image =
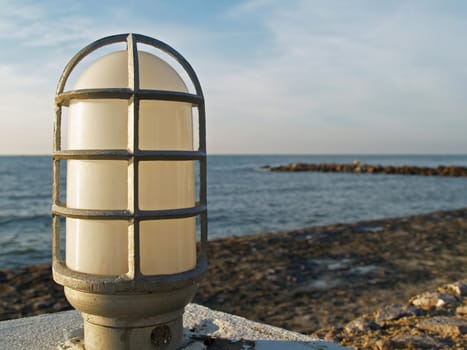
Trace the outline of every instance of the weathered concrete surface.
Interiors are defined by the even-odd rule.
[[[279,349],[304,350],[308,349],[331,350],[339,350],[348,349],[333,343],[317,340],[304,335],[275,327],[250,321],[240,317],[212,310],[196,304],[189,304],[184,315],[184,324],[185,340],[182,348],[194,350],[208,349],[245,349],[270,350]],[[77,311],[62,312],[0,322],[0,349],[19,350],[57,349],[68,340],[75,337],[79,338],[83,336],[83,325],[81,317]]]

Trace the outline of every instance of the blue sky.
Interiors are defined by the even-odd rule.
[[[299,153],[316,154],[339,153],[467,153],[467,2],[447,0],[391,1],[327,0],[175,1],[20,1],[0,0],[0,121],[0,154],[51,154],[53,99],[57,81],[68,60],[81,48],[100,37],[118,33],[133,32],[155,37],[174,47],[188,59],[198,74],[206,96],[208,145],[208,153]]]

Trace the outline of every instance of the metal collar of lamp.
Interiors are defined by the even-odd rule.
[[[175,50],[159,40],[138,34],[121,34],[100,39],[82,49],[68,63],[59,81],[56,93],[53,154],[53,200],[52,209],[53,231],[53,276],[55,281],[65,287],[65,294],[70,303],[82,313],[84,321],[84,345],[87,350],[104,349],[174,349],[179,346],[183,333],[182,319],[184,306],[194,297],[199,279],[207,269],[207,221],[205,115],[204,98],[197,76],[189,63]],[[102,48],[117,43],[126,43],[126,50],[117,50],[98,58],[81,72],[72,90],[64,90],[71,74],[82,60]],[[185,82],[171,65],[151,52],[140,50],[146,46],[175,58],[191,81],[194,92],[190,93]],[[194,150],[193,111],[197,111],[199,147]],[[66,196],[62,193],[64,187],[62,174],[66,164]],[[66,140],[66,147],[62,145],[62,134]],[[197,230],[200,237],[197,245]]]

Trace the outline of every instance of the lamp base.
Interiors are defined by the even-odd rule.
[[[84,322],[84,345],[86,350],[100,350],[104,349],[121,350],[174,350],[178,349],[183,339],[183,309],[178,316],[174,314],[162,315],[144,320],[147,325],[140,324],[138,327],[121,320],[117,323],[115,319],[106,319],[102,317],[97,317],[92,315],[82,314]]]
[[[183,339],[183,314],[185,305],[192,301],[196,290],[196,285],[191,285],[168,292],[162,292],[143,294],[120,294],[110,295],[84,292],[64,287],[65,295],[71,305],[81,312],[84,322],[84,344],[86,350],[100,350],[104,349],[121,350],[174,350],[179,348]]]

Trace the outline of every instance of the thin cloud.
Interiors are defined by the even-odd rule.
[[[322,152],[364,152],[366,148],[376,152],[375,141],[385,152],[403,152],[402,145],[410,152],[451,152],[467,151],[467,145],[461,131],[467,129],[467,101],[462,94],[467,88],[467,49],[463,43],[467,32],[466,7],[457,2],[409,1],[387,2],[361,1],[291,1],[255,0],[226,5],[217,12],[201,13],[190,23],[179,21],[174,17],[157,17],[157,13],[146,13],[144,6],[136,7],[126,3],[113,10],[105,11],[103,5],[91,14],[85,2],[75,2],[71,7],[57,6],[50,2],[18,4],[0,0],[4,10],[0,22],[0,40],[8,49],[0,58],[0,74],[4,84],[13,84],[11,89],[3,88],[4,107],[0,111],[4,123],[17,127],[11,115],[24,116],[25,112],[20,106],[20,97],[24,92],[31,95],[32,107],[43,124],[50,125],[48,112],[57,80],[64,66],[74,53],[86,44],[100,37],[121,32],[137,32],[157,37],[178,49],[192,64],[199,76],[207,99],[209,145],[212,152]],[[433,129],[437,130],[436,142],[429,142]],[[48,139],[48,135],[33,137]]]
[[[467,31],[466,21],[449,11],[441,14],[429,4],[406,2],[381,6],[348,6],[338,7],[336,3],[301,1],[279,6],[273,1],[256,1],[240,5],[229,12],[231,16],[248,16],[260,21],[257,25],[268,29],[267,46],[259,41],[257,50],[263,50],[264,55],[222,77],[224,89],[217,89],[216,103],[213,107],[216,116],[222,113],[223,106],[228,106],[227,116],[248,120],[248,126],[260,128],[265,119],[271,124],[284,120],[281,130],[290,132],[288,149],[292,152],[300,151],[305,142],[296,143],[295,139],[302,139],[293,128],[284,128],[287,123],[300,125],[302,133],[310,136],[307,149],[315,150],[316,145],[311,140],[329,127],[333,135],[340,135],[340,143],[329,137],[325,144],[330,152],[339,152],[357,144],[351,139],[367,140],[367,148],[374,133],[378,142],[395,151],[403,151],[393,142],[394,138],[401,138],[400,144],[411,145],[414,150],[426,152],[441,150],[457,151],[462,136],[460,130],[467,130],[467,122],[464,116],[467,109],[467,101],[460,96],[466,89],[465,59],[467,53],[461,42]],[[426,140],[433,139],[433,128],[446,131],[455,145],[439,148],[440,141],[432,148]],[[276,140],[280,138],[280,132],[267,130]],[[226,98],[228,90],[235,99]],[[347,137],[340,132],[344,127]],[[451,129],[454,124],[458,131]],[[464,141],[464,152],[467,146]]]

